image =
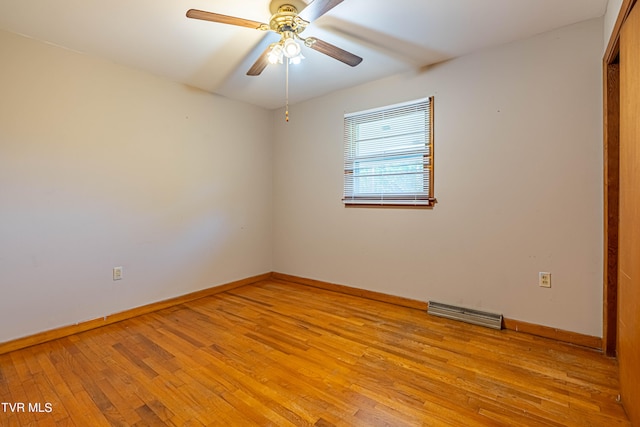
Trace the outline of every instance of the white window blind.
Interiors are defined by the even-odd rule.
[[[433,195],[433,97],[418,100],[377,109],[344,115],[344,203],[348,205],[386,205],[433,206],[436,200]]]

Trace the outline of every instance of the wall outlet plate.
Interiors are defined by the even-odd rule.
[[[549,272],[539,272],[539,286],[542,287],[550,288],[551,286],[551,273]]]
[[[123,267],[114,267],[113,270],[113,281],[122,280],[123,276]]]

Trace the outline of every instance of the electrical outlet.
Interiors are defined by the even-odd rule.
[[[113,270],[113,281],[122,280],[123,276],[123,267],[114,267]]]
[[[550,288],[551,286],[551,273],[547,272],[539,272],[539,286],[542,287]]]

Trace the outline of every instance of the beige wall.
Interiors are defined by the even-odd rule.
[[[0,211],[0,342],[98,317],[211,286],[271,271],[272,212],[271,199],[271,116],[268,111],[217,97],[140,72],[0,31]],[[111,269],[115,266],[124,266],[124,281],[112,282]]]
[[[290,107],[291,121],[285,125],[280,110],[276,114],[274,169],[274,269],[281,272],[423,300],[433,300],[503,313],[507,317],[600,337],[602,310],[602,161],[601,65],[603,46],[603,19],[596,19],[444,63],[434,67],[345,90]],[[423,97],[435,95],[435,194],[440,202],[434,210],[371,209],[344,208],[342,204],[342,114]],[[540,270],[552,272],[552,289],[540,288],[537,283]]]

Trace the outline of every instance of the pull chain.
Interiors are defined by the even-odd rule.
[[[287,57],[286,64],[286,89],[285,87],[286,102],[285,117],[287,123],[289,120],[289,61]]]

